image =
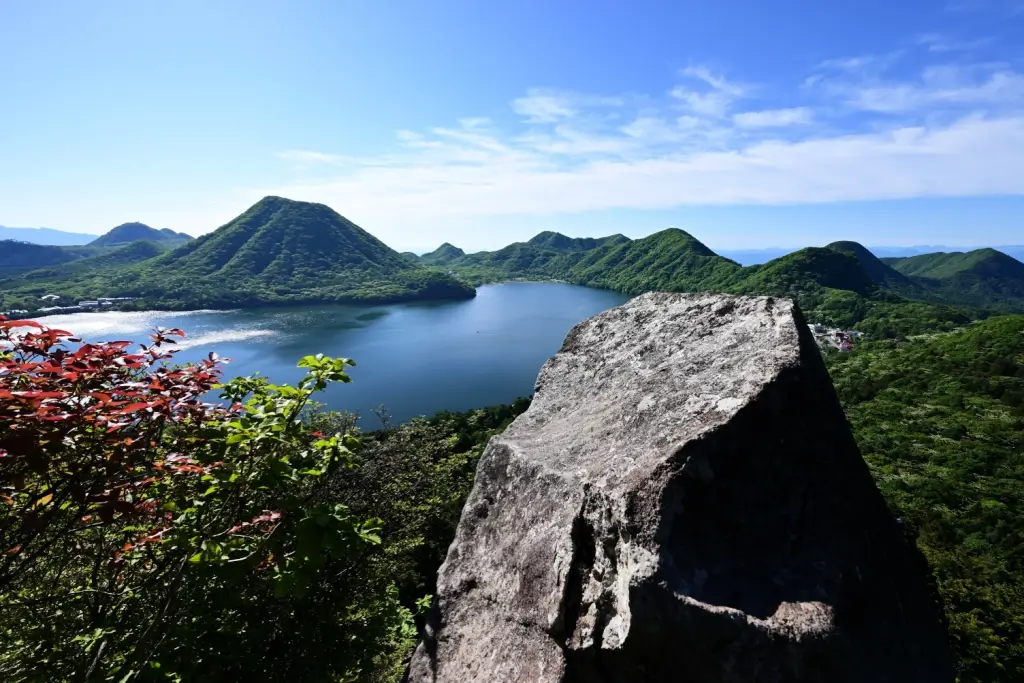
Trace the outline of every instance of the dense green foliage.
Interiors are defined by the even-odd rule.
[[[863,270],[872,281],[881,288],[889,292],[912,299],[926,299],[929,295],[928,291],[922,286],[914,282],[905,275],[897,271],[877,257],[859,243],[848,241],[830,243],[826,248],[848,254],[856,258]]]
[[[152,346],[130,354],[127,341],[62,348],[68,334],[26,321],[0,322],[0,423],[0,603],[0,676],[7,682],[55,681],[391,680],[413,636],[411,613],[399,604],[394,583],[387,575],[363,575],[364,555],[379,542],[379,521],[362,519],[323,492],[339,470],[355,467],[356,438],[349,429],[324,435],[299,418],[310,397],[332,382],[347,382],[347,360],[308,356],[298,363],[309,373],[296,387],[271,385],[263,379],[238,378],[219,388],[229,408],[201,402],[218,380],[217,359],[183,367],[167,364],[164,349],[178,331],[157,332]],[[39,330],[11,336],[16,328]]]
[[[982,259],[988,266],[974,266],[970,274],[943,279],[903,274],[855,242],[835,242],[824,248],[801,249],[761,265],[745,267],[719,256],[683,230],[668,229],[634,241],[619,235],[597,240],[572,238],[546,231],[527,242],[513,244],[494,252],[482,252],[457,257],[450,249],[444,265],[466,280],[475,284],[510,279],[557,280],[633,294],[649,291],[713,291],[794,297],[812,320],[890,336],[912,334],[926,330],[949,329],[965,321],[987,315],[986,311],[1024,312],[1024,265],[996,251],[998,258]]]
[[[133,297],[140,300],[134,305],[174,308],[224,307],[322,302],[355,303],[379,303],[429,299],[471,298],[474,289],[443,273],[416,265],[324,205],[267,197],[225,226],[145,262],[117,267],[102,266],[82,271],[66,272],[43,283],[22,278],[9,281],[0,286],[9,300],[30,301],[45,293],[58,293],[72,298]]]
[[[107,247],[121,246],[142,240],[148,241],[169,246],[175,246],[190,241],[192,237],[184,233],[178,233],[166,228],[159,230],[138,222],[131,222],[116,226],[103,235],[89,243],[90,246]]]
[[[444,266],[466,255],[462,250],[446,242],[433,251],[417,257],[417,261],[423,265],[438,266]]]
[[[527,407],[528,401],[458,414],[448,413],[358,436],[353,415],[305,410],[312,395],[332,382],[347,382],[347,360],[308,356],[299,362],[309,373],[296,387],[278,386],[256,378],[238,378],[219,388],[229,408],[200,402],[217,378],[217,359],[192,366],[166,366],[164,349],[178,331],[158,332],[150,352],[128,353],[128,342],[60,349],[67,334],[46,329],[15,340],[5,331],[34,322],[0,323],[0,334],[11,350],[0,357],[0,418],[12,427],[0,433],[0,542],[0,676],[12,682],[111,681],[331,681],[395,683],[416,640],[412,616],[424,608],[472,483],[477,460],[487,439]]]
[[[886,259],[888,265],[910,279],[930,294],[932,298],[996,311],[1019,312],[1024,298],[1024,263],[993,249],[980,249],[964,253],[934,253],[899,259]]]
[[[117,257],[107,260],[88,259],[94,256],[102,256],[112,250],[140,240],[145,240],[161,245],[165,248],[181,244],[192,237],[166,229],[157,230],[139,223],[128,223],[115,228],[86,245],[58,246],[45,245],[9,240],[0,241],[0,277],[8,277],[39,269],[51,269],[47,277],[57,277],[89,270],[109,269],[141,260],[141,258],[128,259]],[[64,268],[56,269],[57,265],[75,263],[75,269]],[[149,254],[148,258],[160,253],[161,249]],[[9,284],[0,287],[7,290]]]
[[[0,277],[10,276],[37,268],[59,264],[74,260],[79,257],[61,246],[41,245],[11,240],[0,241]]]
[[[549,249],[565,253],[588,251],[605,246],[612,246],[631,241],[626,236],[617,234],[601,238],[571,238],[556,232],[544,231],[531,238],[527,243],[532,246]]]
[[[71,275],[102,272],[112,269],[141,262],[155,257],[167,251],[168,247],[164,244],[146,240],[140,240],[107,250],[103,250],[93,255],[62,264],[58,267],[36,269],[22,275],[20,279],[27,281],[52,280],[59,281]]]
[[[830,371],[860,447],[889,503],[918,535],[918,543],[933,566],[945,604],[961,682],[1020,681],[1024,676],[1024,475],[1024,316],[997,317],[951,333],[926,335],[900,343],[889,341],[866,342],[851,354],[829,354]]]

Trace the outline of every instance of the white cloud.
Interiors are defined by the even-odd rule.
[[[745,112],[733,116],[734,123],[741,128],[753,128],[780,127],[796,125],[805,125],[811,123],[813,116],[813,111],[807,107],[795,107],[791,108]]]
[[[989,36],[968,40],[957,40],[935,33],[919,34],[915,39],[916,44],[923,46],[930,52],[940,53],[951,52],[970,52],[989,45],[995,41],[994,37]]]
[[[600,107],[620,107],[624,102],[623,98],[597,96],[547,89],[530,89],[525,96],[512,101],[512,111],[522,116],[530,123],[553,123],[575,117],[584,109]]]
[[[905,127],[877,133],[795,141],[768,140],[725,151],[678,153],[668,150],[641,158],[596,159],[568,165],[554,162],[545,152],[489,153],[472,163],[462,163],[459,147],[446,148],[446,156],[435,158],[410,157],[388,166],[371,166],[314,183],[300,183],[261,191],[330,204],[346,215],[369,226],[435,222],[453,216],[533,215],[613,209],[653,209],[685,205],[810,203],[919,197],[1024,194],[1024,115],[994,120],[970,116],[945,127]]]
[[[979,68],[967,68],[951,66],[926,67],[919,80],[912,82],[881,82],[864,86],[847,87],[849,94],[849,103],[860,109],[873,112],[898,113],[937,107],[993,107],[1016,106],[1024,103],[1024,75],[1004,68],[983,70],[988,73],[978,74]]]
[[[690,205],[818,203],[844,201],[1024,194],[1024,76],[1005,65],[931,66],[911,80],[885,80],[866,59],[829,67],[810,92],[796,89],[794,96],[821,98],[814,108],[804,104],[731,113],[730,109],[739,98],[756,101],[756,87],[735,84],[699,66],[682,73],[704,90],[672,90],[667,98],[617,97],[533,91],[512,103],[512,110],[527,119],[511,132],[485,119],[463,119],[448,127],[399,134],[400,150],[334,168],[325,167],[322,176],[251,191],[254,196],[273,194],[326,203],[385,238],[455,220],[479,220],[489,216],[535,216],[614,209],[661,209]]]
[[[735,101],[748,95],[749,87],[731,82],[722,76],[714,74],[707,67],[698,65],[685,68],[680,73],[689,79],[703,82],[709,89],[698,91],[686,86],[677,86],[670,91],[670,95],[680,102],[682,106],[698,116],[721,118],[725,116],[728,110]]]
[[[737,98],[742,96],[746,93],[746,88],[735,83],[731,83],[722,76],[713,74],[706,66],[700,65],[687,67],[682,70],[683,75],[703,81],[713,88],[714,90],[722,92]]]
[[[301,164],[326,164],[335,165],[345,162],[345,157],[338,155],[306,150],[287,150],[278,154],[279,158]]]

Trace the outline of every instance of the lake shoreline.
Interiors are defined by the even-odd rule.
[[[187,335],[179,344],[175,363],[200,361],[211,352],[232,360],[225,368],[225,379],[257,373],[275,383],[294,385],[305,373],[295,365],[301,357],[318,353],[355,359],[357,365],[350,370],[353,383],[331,388],[317,399],[329,409],[357,412],[372,419],[372,409],[384,404],[398,423],[417,416],[503,404],[531,393],[541,366],[560,348],[570,329],[584,319],[625,302],[628,297],[607,291],[561,283],[503,282],[480,286],[477,297],[464,301],[416,301],[374,306],[337,304],[223,309],[124,311],[109,310],[48,316],[42,323],[90,341],[121,340],[145,343],[154,326],[183,329]]]

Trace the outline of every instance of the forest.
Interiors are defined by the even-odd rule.
[[[378,429],[359,431],[355,416],[323,410],[315,395],[331,383],[346,383],[349,360],[312,356],[299,360],[309,376],[293,388],[244,377],[220,385],[217,357],[196,366],[167,365],[178,330],[158,331],[147,351],[131,354],[124,343],[84,346],[74,353],[61,350],[67,336],[14,320],[0,327],[13,348],[0,358],[0,418],[16,426],[0,435],[2,471],[0,606],[7,617],[0,629],[0,676],[9,681],[167,681],[278,680],[399,681],[484,446],[530,403],[525,397],[512,404],[391,424],[383,411]],[[1016,681],[1024,674],[1024,579],[1021,510],[1024,499],[1024,316],[1000,316],[941,332],[864,342],[852,353],[826,352],[826,361],[863,454],[894,513],[904,520],[934,568],[947,613],[959,682]],[[198,397],[217,386],[230,407],[205,406]],[[15,342],[9,337],[17,324],[32,331]]]

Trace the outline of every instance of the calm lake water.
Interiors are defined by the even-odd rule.
[[[303,375],[295,364],[303,355],[320,353],[353,358],[357,364],[350,372],[353,383],[331,387],[317,399],[334,409],[358,412],[370,429],[378,424],[370,411],[383,403],[397,422],[443,410],[463,410],[507,402],[531,394],[540,367],[559,347],[573,324],[626,301],[628,297],[605,291],[557,283],[507,283],[480,287],[476,298],[468,301],[364,307],[327,306],[225,311],[88,313],[46,317],[47,325],[71,331],[89,341],[148,340],[145,334],[155,326],[182,328],[187,336],[179,346],[176,362],[205,358],[212,351],[232,360],[225,368],[225,377],[258,373],[277,383],[294,383]]]

